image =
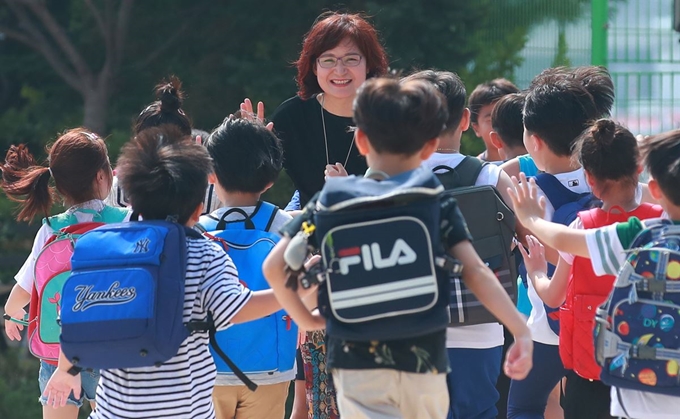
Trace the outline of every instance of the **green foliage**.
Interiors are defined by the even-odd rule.
[[[0,417],[18,419],[34,419],[42,416],[42,408],[38,400],[39,395],[38,378],[39,362],[34,358],[26,355],[26,349],[10,348],[0,358]]]

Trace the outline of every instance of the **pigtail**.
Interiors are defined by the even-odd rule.
[[[54,201],[54,193],[48,182],[52,174],[48,167],[39,166],[25,145],[13,146],[8,150],[4,163],[0,166],[2,173],[2,182],[0,186],[10,200],[21,203],[20,210],[17,216],[18,221],[30,221],[39,213],[47,215]]]

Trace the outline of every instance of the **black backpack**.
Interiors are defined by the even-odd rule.
[[[517,280],[518,276],[514,253],[511,251],[515,230],[515,215],[493,186],[473,186],[486,163],[474,157],[466,156],[456,168],[440,165],[432,169],[446,190],[445,194],[449,194],[457,199],[459,208],[466,221],[470,233],[473,238],[473,246],[481,258],[498,278],[514,303],[517,299]],[[497,322],[496,317],[487,310],[471,291],[467,289],[461,278],[452,276],[450,286],[450,300],[451,326],[463,326]]]

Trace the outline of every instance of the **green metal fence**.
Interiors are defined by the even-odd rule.
[[[614,117],[635,133],[652,134],[680,127],[680,35],[673,30],[673,0],[630,0],[623,2],[615,2],[610,0],[608,14],[607,64],[612,74],[616,90]]]
[[[610,69],[615,85],[616,99],[613,111],[613,118],[624,124],[634,133],[652,134],[680,127],[680,34],[673,30],[673,0],[592,0],[584,3],[578,15],[565,20],[554,17],[532,27],[528,35],[526,45],[521,53],[522,63],[514,70],[514,81],[522,88],[526,87],[534,76],[544,69],[556,65],[605,65]],[[558,8],[558,0],[542,6]]]

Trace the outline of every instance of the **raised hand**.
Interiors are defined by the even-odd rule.
[[[506,189],[513,203],[515,214],[522,224],[528,227],[532,218],[543,218],[545,213],[545,197],[538,197],[538,188],[533,178],[527,180],[525,173],[520,173],[520,180],[513,176],[511,179],[514,187]]]
[[[249,98],[245,98],[244,101],[240,104],[241,116],[245,119],[253,120],[255,118],[262,123],[265,124],[265,110],[264,103],[260,101],[257,105],[257,113],[254,112],[253,105]],[[274,126],[273,122],[266,123],[266,128],[271,131]]]
[[[331,177],[337,177],[348,176],[348,174],[342,163],[338,163],[331,165],[332,164],[327,165],[324,172],[325,178],[326,179],[330,178]]]
[[[545,247],[539,242],[537,238],[532,235],[527,235],[526,238],[527,239],[528,251],[523,248],[520,244],[519,248],[523,258],[527,272],[531,278],[533,273],[538,272],[547,273],[547,263],[545,255]]]

